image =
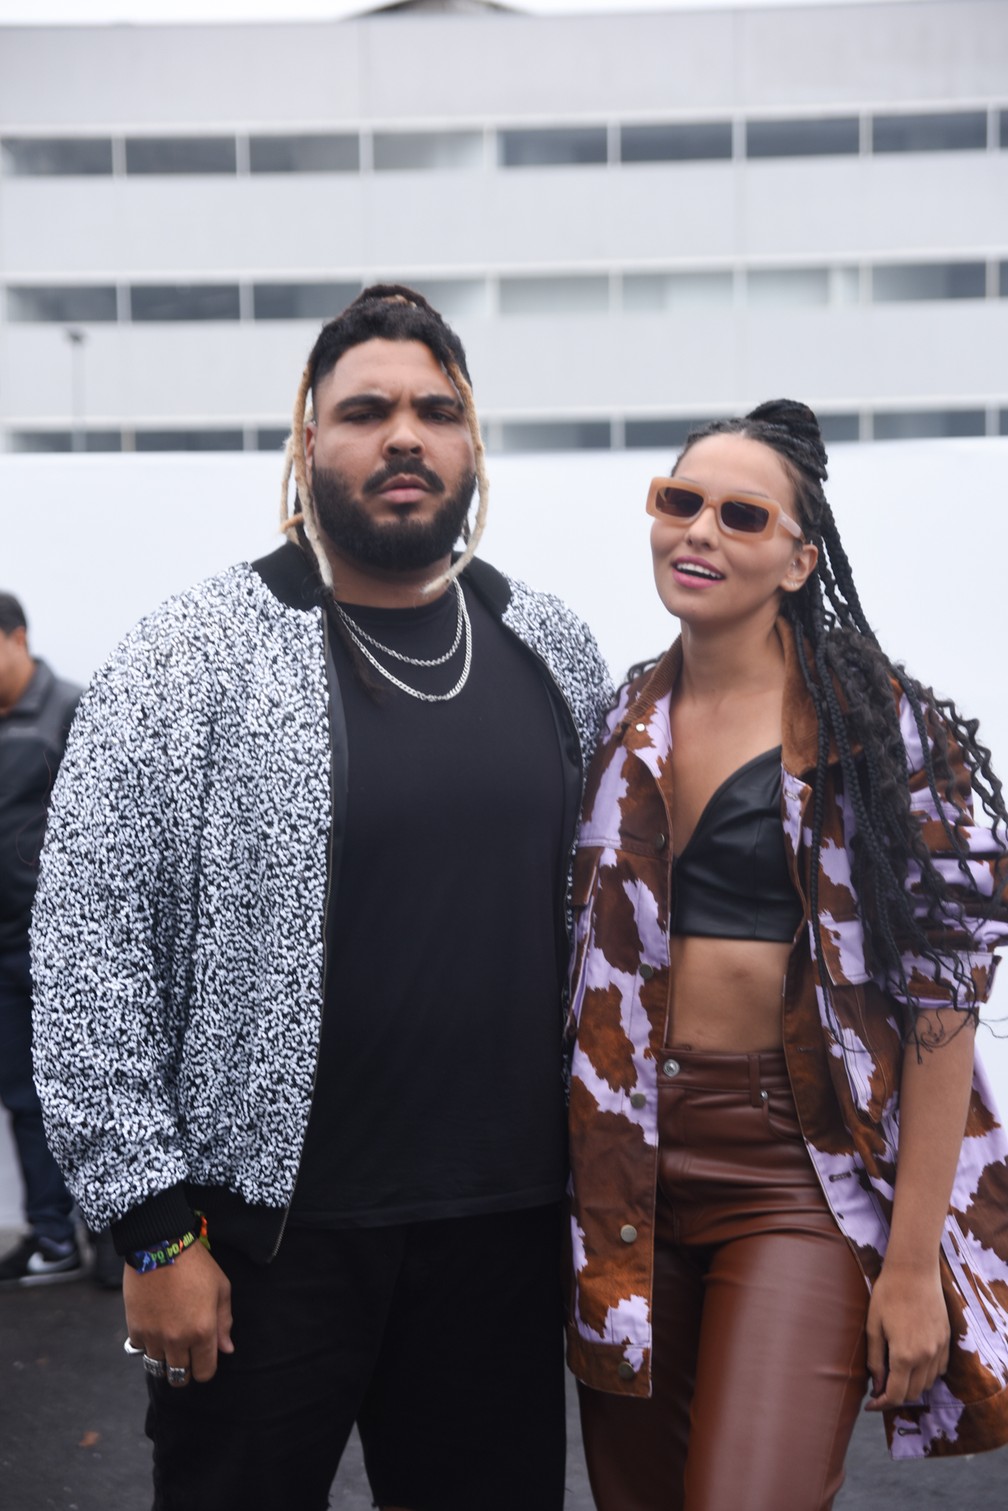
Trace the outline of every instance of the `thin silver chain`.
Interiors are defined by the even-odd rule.
[[[465,685],[470,672],[472,653],[472,638],[471,625],[462,592],[456,580],[454,584],[458,601],[460,625],[453,648],[447,655],[432,661],[412,660],[399,654],[368,636],[372,643],[386,653],[417,666],[432,666],[443,664],[458,646],[460,637],[464,632],[464,664],[458,680],[450,690],[441,694],[430,693],[417,689],[402,681],[376,659],[363,638],[365,633],[345,612],[337,602],[336,608],[355,646],[375,670],[393,685],[410,696],[426,702],[438,702],[449,701],[459,694]]]
[[[346,612],[337,601],[336,608],[346,627],[375,649],[398,661],[419,667],[435,667],[446,663],[457,650],[462,637],[464,608],[461,590],[456,579],[452,585],[455,590],[457,602],[457,620],[455,637],[447,652],[436,658],[415,658],[399,652],[380,641],[368,632]]]

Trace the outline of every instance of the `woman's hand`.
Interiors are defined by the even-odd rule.
[[[950,1327],[936,1260],[931,1268],[909,1270],[884,1264],[872,1294],[867,1320],[867,1363],[872,1382],[872,1395],[864,1409],[877,1412],[917,1400],[948,1367]]]
[[[969,1104],[973,1056],[973,1027],[954,1011],[935,1009],[920,1014],[921,1053],[912,1042],[905,1050],[900,1089],[900,1133],[891,1228],[885,1260],[874,1288],[867,1319],[867,1362],[873,1385],[872,1398],[865,1409],[877,1412],[915,1400],[948,1368],[950,1325],[939,1272],[940,1244]]]

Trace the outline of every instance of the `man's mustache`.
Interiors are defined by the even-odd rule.
[[[362,492],[366,495],[377,492],[395,478],[408,475],[416,476],[431,492],[444,493],[445,484],[438,474],[428,467],[419,458],[405,458],[400,461],[383,468],[369,477],[363,485]]]

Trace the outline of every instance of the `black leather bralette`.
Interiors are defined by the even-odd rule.
[[[791,879],[781,818],[781,751],[779,746],[754,757],[731,774],[710,797],[683,852],[674,861],[669,934],[791,942],[802,916],[802,906]]]

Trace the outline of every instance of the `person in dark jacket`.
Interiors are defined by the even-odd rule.
[[[181,594],[149,616],[112,655],[84,696],[55,796],[35,909],[36,1075],[57,1153],[90,1225],[108,1226],[127,1264],[124,1291],[131,1348],[144,1351],[158,1511],[240,1511],[260,1505],[322,1511],[350,1428],[357,1422],[375,1503],[389,1511],[560,1511],[564,1497],[564,1387],[561,1340],[561,1202],[567,1178],[561,1041],[569,863],[585,766],[610,695],[609,678],[589,629],[563,604],[473,559],[488,492],[463,345],[418,293],[379,285],[322,329],[303,376],[287,458],[298,485],[293,516],[283,487],[285,544]]]
[[[85,1269],[74,1231],[74,1203],[46,1141],[41,1108],[32,1077],[31,986],[29,959],[29,927],[49,798],[80,692],[79,687],[57,678],[48,666],[29,653],[26,616],[17,597],[0,592],[0,1098],[10,1115],[16,1153],[23,1183],[25,1216],[30,1230],[0,1261],[0,1288],[76,1279]]]

